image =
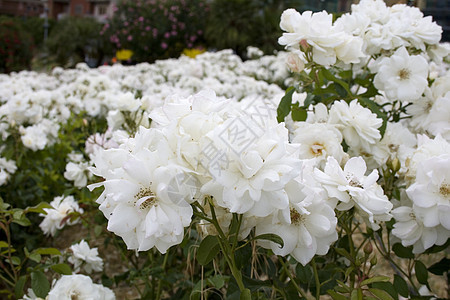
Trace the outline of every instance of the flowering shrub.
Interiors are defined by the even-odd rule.
[[[95,66],[100,65],[104,59],[106,55],[110,55],[112,51],[106,38],[100,35],[100,31],[102,28],[102,24],[91,17],[67,17],[55,23],[50,32],[46,45],[50,54],[48,63],[66,67],[74,67],[77,63],[86,61],[88,59],[93,61],[89,62]]]
[[[130,49],[134,52],[133,60],[139,62],[146,61],[151,62],[157,59],[172,57],[176,57],[181,53],[184,48],[190,48],[203,42],[203,32],[205,17],[208,10],[207,1],[201,0],[185,0],[169,1],[140,0],[136,1],[121,1],[115,9],[114,15],[105,25],[100,34],[106,35],[117,50],[124,49]]]
[[[8,73],[13,71],[17,71],[25,68],[29,68],[31,63],[33,48],[34,46],[32,36],[25,31],[20,21],[12,18],[0,17],[0,72]]]
[[[327,295],[334,299],[393,299],[434,296],[446,298],[445,288],[435,286],[439,278],[448,274],[449,262],[445,255],[449,242],[449,138],[448,45],[439,44],[440,28],[414,8],[399,4],[388,9],[382,1],[364,0],[334,22],[328,13],[284,11],[280,25],[285,32],[278,41],[289,50],[274,57],[263,56],[244,63],[229,51],[202,54],[129,67],[119,65],[89,69],[81,63],[75,70],[55,69],[51,75],[26,72],[0,77],[0,89],[8,91],[0,96],[0,127],[4,144],[2,148],[1,225],[4,234],[1,275],[6,294],[20,298],[79,298],[112,299],[122,285],[133,287],[141,299],[179,298],[306,299]],[[38,154],[53,155],[42,173],[58,183],[54,190],[46,190],[46,183],[37,187],[46,202],[16,205],[26,161]],[[22,241],[32,223],[37,221],[47,237],[31,245]],[[55,242],[68,231],[72,240],[61,246]],[[405,23],[411,32],[396,31],[397,25]],[[262,55],[257,49],[249,48],[249,58]],[[111,255],[121,261],[111,270]],[[377,33],[383,35],[376,44]]]

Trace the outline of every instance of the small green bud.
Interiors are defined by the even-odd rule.
[[[388,163],[388,167],[390,168],[393,173],[397,173],[400,169],[401,168],[401,164],[398,158],[394,158],[394,159],[389,161]]]
[[[377,263],[377,257],[374,255],[371,259],[370,261],[371,265],[376,265]]]

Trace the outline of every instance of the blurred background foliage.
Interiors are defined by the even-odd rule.
[[[49,20],[48,38],[44,42],[44,19],[37,17],[20,18],[0,17],[0,72],[6,73],[28,69],[46,71],[57,65],[64,67],[73,67],[79,62],[86,62],[91,67],[114,62],[117,50],[127,49],[133,52],[132,58],[126,63],[153,62],[158,59],[177,57],[186,49],[200,49],[211,50],[232,49],[244,59],[247,46],[256,46],[268,54],[282,49],[276,41],[281,34],[279,23],[281,14],[286,8],[293,7],[299,10],[305,5],[305,1],[299,0],[284,1],[280,0],[178,0],[160,2],[153,0],[140,0],[119,2],[112,17],[103,24],[91,17],[67,17],[60,20]]]

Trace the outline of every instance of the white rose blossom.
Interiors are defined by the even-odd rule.
[[[275,254],[285,256],[289,254],[303,265],[305,265],[316,255],[325,255],[328,251],[330,246],[338,237],[336,229],[337,221],[333,208],[327,203],[325,191],[314,183],[311,184],[312,173],[312,165],[303,167],[303,172],[302,177],[307,178],[300,181],[292,180],[286,185],[285,189],[289,197],[289,207],[263,219],[256,224],[256,235],[270,233],[275,234],[281,237],[284,243],[283,247],[276,243],[262,240],[258,242],[263,247],[272,249]]]
[[[170,150],[167,139],[158,131],[141,127],[136,136],[117,149],[98,151],[93,160],[95,167],[91,170],[94,174],[105,178],[104,182],[87,186],[91,189],[101,186],[106,188],[97,201],[100,205],[100,209],[109,220],[107,229],[122,237],[127,245],[128,249],[136,249],[143,252],[155,246],[162,253],[166,252],[169,247],[181,243],[184,235],[184,228],[190,224],[193,210],[187,201],[192,201],[191,195],[185,191],[179,191],[178,181],[174,180],[175,176],[185,173],[182,167],[168,162],[175,159],[175,154]]]
[[[2,157],[0,157],[0,186],[1,186],[7,183],[12,174],[16,173],[17,167],[15,161],[11,160],[8,160]]]
[[[302,159],[315,159],[318,166],[319,165],[324,165],[328,156],[332,156],[337,159],[340,164],[346,157],[346,155],[341,145],[342,141],[342,135],[339,130],[330,124],[300,122],[295,126],[297,127],[294,132],[291,141],[300,145],[299,157]]]
[[[66,225],[73,225],[79,222],[79,219],[72,220],[66,219],[70,213],[75,212],[82,214],[84,211],[78,204],[75,200],[73,196],[61,196],[53,198],[55,199],[49,203],[54,208],[44,208],[45,214],[39,214],[45,218],[39,225],[43,232],[48,235],[54,236],[57,230],[61,229]]]
[[[355,206],[361,214],[375,230],[379,229],[379,223],[382,221],[389,221],[392,216],[390,212],[393,207],[393,205],[384,194],[382,188],[377,183],[378,177],[378,170],[373,170],[367,177],[365,174],[367,169],[365,161],[360,157],[354,157],[348,160],[342,170],[337,161],[332,157],[328,157],[327,163],[323,171],[315,168],[314,175],[317,181],[321,183],[326,190],[331,201],[334,199],[335,203],[340,202],[337,206],[337,210],[348,210]]]
[[[335,65],[337,58],[345,63],[357,63],[364,55],[361,50],[362,45],[362,41],[359,37],[353,36],[341,30],[332,24],[332,15],[324,11],[315,13],[310,11],[306,11],[301,14],[293,9],[287,9],[282,13],[280,25],[281,29],[287,32],[277,41],[288,48],[299,49],[301,43],[304,43],[304,47],[312,47],[312,53],[314,62],[326,66]]]
[[[382,124],[382,119],[379,118],[368,109],[360,105],[356,99],[347,104],[344,100],[334,102],[329,112],[329,116],[328,123],[336,125],[341,131],[345,141],[349,146],[357,149],[360,148],[367,152],[370,151],[370,146],[380,140],[381,135],[378,129]]]
[[[391,211],[396,222],[394,223],[392,233],[395,237],[399,238],[403,246],[407,247],[413,245],[413,253],[422,253],[427,249],[435,245],[443,245],[450,237],[450,231],[441,226],[428,227],[424,226],[422,219],[415,213],[415,208],[407,206],[400,206]]]
[[[427,78],[428,76],[428,64],[425,58],[419,55],[409,55],[405,47],[400,47],[392,56],[382,58],[378,63],[377,70],[374,80],[375,87],[385,92],[387,97],[392,100],[410,101],[419,98],[423,93],[428,84]]]
[[[82,266],[86,273],[90,274],[93,272],[91,271],[100,272],[103,270],[103,262],[102,258],[98,256],[98,248],[93,248],[91,249],[86,241],[82,240],[77,244],[70,246],[71,254],[67,260],[74,265],[74,271],[79,272]]]
[[[450,231],[450,220],[448,217],[450,213],[450,154],[444,154],[439,156],[435,156],[420,162],[417,168],[415,181],[405,190],[415,206],[416,215],[419,215],[426,227],[433,227],[441,225],[446,229]]]
[[[79,274],[73,275],[64,275],[54,284],[45,300],[71,300],[75,299],[82,300],[116,300],[115,296],[112,290],[102,285],[93,283],[91,278],[87,276]]]

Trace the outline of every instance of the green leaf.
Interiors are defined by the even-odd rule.
[[[375,282],[384,282],[389,281],[390,278],[386,276],[374,276],[374,277],[366,279],[361,282],[361,286],[362,286],[374,283]]]
[[[96,237],[100,236],[101,232],[102,234],[103,228],[101,225],[96,225],[94,228],[94,233]]]
[[[397,256],[401,258],[408,258],[413,259],[414,257],[414,255],[412,251],[412,246],[408,247],[404,247],[401,243],[397,243],[393,245],[392,249]]]
[[[27,278],[26,275],[24,275],[20,277],[16,283],[14,290],[15,295],[17,299],[21,299],[24,294],[24,290],[23,292],[26,282]]]
[[[350,274],[354,271],[355,268],[352,266],[350,266],[350,268],[349,266],[345,272],[345,278],[348,278]]]
[[[8,248],[9,246],[9,244],[8,243],[4,241],[0,241],[0,248]]]
[[[389,282],[376,282],[371,285],[371,287],[375,289],[382,290],[389,294],[393,299],[398,300],[398,294],[395,288],[392,283],[388,281]]]
[[[445,257],[443,259],[429,267],[428,270],[430,272],[433,274],[438,275],[442,275],[450,270],[450,259],[449,259]]]
[[[13,222],[22,226],[30,226],[31,224],[30,220],[26,217],[23,210],[19,209],[15,209],[14,213],[13,214]]]
[[[16,265],[20,265],[21,261],[21,259],[17,256],[12,256],[10,262],[11,260],[12,264]]]
[[[31,287],[37,297],[44,298],[45,298],[50,290],[50,284],[45,275],[40,271],[35,271],[31,273]]]
[[[294,87],[289,87],[286,91],[285,96],[283,96],[277,109],[277,120],[279,123],[283,122],[285,118],[289,113],[291,109],[292,97],[293,94],[295,90]]]
[[[60,274],[65,275],[71,275],[72,273],[71,267],[68,265],[64,263],[60,263],[62,264],[56,264],[51,266],[51,269]]]
[[[231,225],[230,223],[229,230],[229,237],[230,241],[233,241],[236,236],[237,234],[238,236],[239,224],[239,218],[238,214],[234,213],[233,212],[232,218]]]
[[[409,291],[408,286],[405,280],[400,276],[396,274],[394,274],[394,279],[393,283],[394,287],[398,293],[399,294],[404,297],[407,298],[409,294]]]
[[[415,261],[415,267],[414,265],[416,276],[416,277],[419,283],[426,285],[427,284],[428,276],[428,271],[425,265],[420,261]]]
[[[206,265],[213,260],[215,256],[219,253],[220,249],[219,241],[217,236],[212,236],[210,235],[203,239],[199,246],[197,253],[197,261],[202,265]]]
[[[40,263],[41,259],[41,255],[37,253],[32,253],[29,255],[29,259],[36,262],[36,263]]]
[[[343,289],[345,292],[350,293],[351,290],[350,287],[349,287],[343,282],[339,280],[337,280],[335,281],[339,284],[339,288]]]
[[[22,217],[24,213],[25,212],[21,209],[14,209],[13,215],[13,219],[18,220],[20,220]]]
[[[370,288],[369,291],[377,298],[381,300],[392,300],[394,299],[390,294],[383,290],[374,288]]]
[[[261,234],[263,235],[259,235],[253,238],[253,240],[259,239],[272,241],[273,242],[279,244],[281,248],[284,246],[284,242],[282,239],[282,238],[275,234]]]
[[[293,121],[305,121],[307,118],[307,111],[305,108],[299,107],[292,107],[292,117]]]
[[[202,292],[202,280],[200,280],[195,284],[194,288],[193,288],[189,298],[191,300],[199,300]]]
[[[350,260],[351,261],[353,260],[352,256],[350,254],[346,249],[342,248],[334,248],[335,251],[340,255]]]
[[[58,249],[54,248],[39,248],[34,250],[33,249],[32,253],[35,253],[43,255],[62,255],[60,251]]]
[[[348,79],[352,79],[352,70],[350,69],[351,70],[347,70],[339,72],[339,76],[342,78],[347,80]]]
[[[450,247],[450,238],[449,238],[446,243],[440,246],[436,245],[432,246],[432,247],[427,249],[424,254],[437,253],[441,252],[445,250],[449,247]]]
[[[335,83],[333,84],[336,91],[341,98],[344,98],[348,96],[348,95],[347,91],[339,84]]]
[[[209,285],[211,285],[218,289],[222,288],[224,286],[225,282],[225,277],[221,275],[218,275],[211,277],[206,280],[211,284]]]
[[[334,83],[339,85],[345,90],[348,95],[352,95],[352,94],[347,83],[341,79],[337,78],[329,69],[323,68],[323,74],[326,79],[330,81],[333,81]]]
[[[305,98],[303,106],[304,108],[308,108],[313,102],[314,98],[314,94],[309,94],[311,93],[307,94],[306,98]]]
[[[311,267],[307,265],[308,266],[303,266],[302,264],[298,263],[296,267],[296,275],[299,280],[302,284],[307,284],[312,280],[313,276],[313,274],[311,270]]]
[[[353,300],[363,300],[363,296],[362,291],[361,289],[356,289],[351,292],[351,294],[350,299]]]
[[[46,202],[42,202],[37,205],[32,207],[29,207],[25,209],[25,213],[32,212],[36,213],[40,213],[45,214],[44,208],[52,208],[52,206]]]
[[[349,298],[343,295],[339,294],[332,290],[328,290],[327,293],[335,300],[346,300]]]
[[[249,289],[245,289],[241,292],[240,299],[241,300],[249,300],[253,299],[251,297],[251,293]]]

